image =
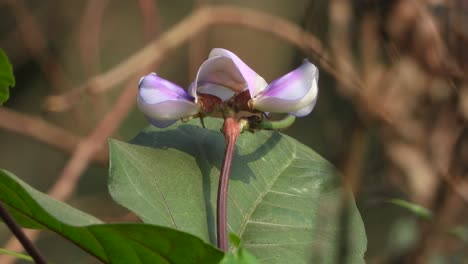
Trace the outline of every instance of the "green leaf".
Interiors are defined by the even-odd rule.
[[[458,226],[449,231],[449,233],[455,236],[462,241],[467,244],[468,244],[468,227],[464,226]]]
[[[140,223],[118,224],[103,224],[97,219],[63,203],[52,199],[46,195],[35,190],[7,171],[0,170],[0,198],[7,206],[9,210],[19,223],[31,227],[49,229],[61,235],[106,263],[218,263],[223,256],[223,253],[198,238],[183,232],[163,227]]]
[[[424,219],[429,220],[433,217],[431,211],[424,207],[420,205],[407,201],[400,199],[392,199],[388,201],[390,203],[406,209],[418,216]]]
[[[231,248],[230,252],[226,253],[220,264],[258,264],[258,262],[253,255],[252,255],[247,251],[243,248],[242,244],[239,237],[238,237],[234,234],[230,233],[229,237],[231,244],[232,250]]]
[[[34,261],[30,256],[20,253],[6,249],[2,248],[0,248],[0,255],[3,254],[12,256],[16,258],[25,260],[30,262],[34,262]]]
[[[238,139],[229,186],[228,213],[228,230],[240,237],[246,249],[254,255],[260,263],[335,263],[344,227],[348,232],[348,263],[362,263],[367,243],[363,222],[352,198],[348,199],[346,204],[349,208],[349,218],[344,226],[340,220],[343,197],[346,192],[334,167],[312,150],[293,139],[280,133],[264,131],[253,134],[244,132]],[[220,165],[223,158],[224,140],[220,131],[222,120],[206,118],[205,123],[207,130],[198,126],[198,119],[186,124],[178,124],[165,129],[150,127],[141,132],[130,144],[114,140],[110,140],[110,179],[109,186],[111,194],[116,201],[136,213],[144,222],[176,228],[196,235],[214,244],[216,239],[215,234],[216,197]]]
[[[13,69],[8,59],[8,58],[2,49],[0,49],[0,105],[1,105],[6,101],[8,100],[9,96],[9,87],[13,87],[15,84],[15,79],[13,73]]]

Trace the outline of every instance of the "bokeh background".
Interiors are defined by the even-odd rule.
[[[320,68],[319,95],[317,106],[310,116],[300,119],[285,132],[314,149],[339,169],[353,191],[367,231],[368,243],[367,263],[468,263],[468,2],[464,0],[293,0],[224,1],[219,0],[170,1],[158,0],[113,1],[109,0],[65,1],[0,0],[0,48],[4,49],[13,64],[17,82],[10,99],[0,110],[0,167],[11,171],[36,188],[108,221],[137,221],[135,217],[112,201],[106,188],[107,168],[107,137],[129,140],[148,124],[134,106],[138,77],[152,71],[186,88],[212,48],[220,47],[232,50],[269,82],[298,66],[306,57]],[[37,238],[38,245],[53,263],[97,263],[92,257],[50,232],[43,232]],[[430,210],[431,217],[392,203],[390,199],[401,199]],[[0,246],[20,250],[4,226],[0,226]],[[0,255],[0,263],[14,263],[11,258]]]

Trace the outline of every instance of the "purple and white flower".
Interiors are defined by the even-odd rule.
[[[215,48],[211,52],[208,60],[203,63],[199,69],[195,83],[191,88],[191,94],[198,92],[215,95],[225,100],[247,89],[250,94],[252,107],[256,110],[263,112],[280,113],[289,113],[299,117],[307,115],[312,111],[315,105],[318,93],[318,69],[306,59],[301,66],[269,84],[246,64],[235,54],[227,50],[219,48]]]
[[[185,90],[177,85],[160,77],[154,73],[152,73],[141,78],[139,82],[139,91],[137,99],[137,106],[145,115],[152,124],[158,127],[166,127],[177,121],[178,119],[193,116],[199,112],[199,106],[195,101],[195,97],[190,94]]]
[[[200,67],[195,80],[187,91],[175,84],[152,73],[141,78],[139,84],[139,91],[137,101],[138,107],[152,124],[158,127],[166,127],[180,119],[208,115],[217,109],[221,109],[231,102],[229,107],[233,107],[231,98],[242,106],[239,111],[282,113],[288,113],[299,117],[307,115],[313,110],[317,99],[318,91],[318,69],[306,59],[301,66],[269,84],[246,64],[236,54],[224,49],[216,48],[211,51],[208,59]],[[234,97],[242,92],[243,96]],[[222,104],[227,104],[222,107],[216,107]]]

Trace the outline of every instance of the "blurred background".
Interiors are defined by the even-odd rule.
[[[320,71],[318,104],[311,115],[298,120],[286,133],[312,148],[335,165],[352,188],[366,228],[368,239],[367,263],[468,263],[468,1],[464,0],[293,0],[224,1],[219,0],[170,1],[158,0],[115,1],[107,0],[67,1],[0,0],[0,48],[4,49],[13,64],[17,83],[8,102],[0,110],[0,167],[9,170],[36,188],[107,221],[135,221],[135,217],[112,201],[107,190],[107,137],[129,140],[148,124],[135,107],[138,77],[152,71],[186,88],[212,48],[221,47],[234,52],[269,82],[297,67],[305,57],[318,66]],[[94,259],[49,231],[36,236],[39,248],[55,263],[96,263]],[[4,226],[0,226],[0,246],[21,251]],[[0,263],[14,263],[11,258],[0,255]],[[391,199],[402,199],[410,204],[398,204]]]

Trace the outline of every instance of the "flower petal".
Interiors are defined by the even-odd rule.
[[[202,93],[209,94],[216,96],[222,100],[223,101],[225,101],[229,99],[235,95],[234,91],[226,87],[219,85],[208,83],[205,84],[198,87],[198,92]]]
[[[292,113],[300,111],[313,103],[316,99],[318,91],[317,83],[318,81],[318,70],[313,64],[305,60],[302,65],[293,71],[274,81],[261,93],[257,97],[253,98],[253,107],[258,110],[266,112],[287,113]],[[302,114],[303,112],[298,113]]]
[[[289,113],[297,117],[302,117],[306,116],[310,114],[314,108],[316,104],[317,98],[317,96],[316,96],[314,101],[310,104],[303,108],[295,112]]]
[[[154,104],[162,102],[169,100],[179,99],[194,100],[184,89],[173,83],[158,76],[154,72],[141,78],[139,84],[139,95],[144,102],[150,104]]]
[[[164,128],[169,126],[178,121],[178,119],[172,120],[159,120],[151,118],[145,115],[146,119],[153,125],[159,128]]]
[[[184,89],[152,73],[142,78],[139,83],[139,90],[137,100],[138,107],[149,119],[156,120],[153,123],[158,126],[162,126],[164,123],[156,124],[158,121],[165,121],[165,124],[172,120],[176,120],[180,118],[187,117],[198,113],[198,105],[192,101],[195,99],[189,95]]]
[[[215,56],[208,59],[201,65],[197,74],[196,81],[198,85],[208,83],[216,84],[231,88],[233,90],[239,92],[243,91],[247,84],[243,77],[241,73],[234,63],[233,60],[227,57],[219,56]]]
[[[187,100],[169,100],[153,104],[150,104],[143,100],[141,96],[138,96],[137,101],[137,106],[144,114],[150,118],[163,121],[173,120],[191,116],[197,114],[199,110],[198,105],[191,101]]]
[[[266,81],[254,71],[246,64],[236,55],[230,51],[220,48],[215,48],[210,52],[209,57],[210,58],[222,56],[223,57],[230,58],[240,73],[244,80],[244,84],[245,82],[252,98],[262,91],[267,85]],[[225,71],[226,69],[221,68]],[[220,85],[227,86],[222,84]]]

